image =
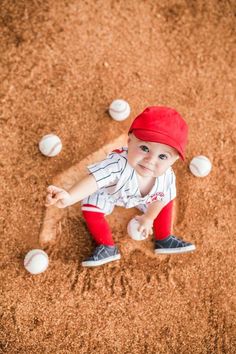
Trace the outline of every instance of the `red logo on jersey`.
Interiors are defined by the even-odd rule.
[[[111,152],[114,152],[120,154],[126,150],[123,149],[116,149]]]
[[[157,193],[151,196],[150,197],[147,201],[146,204],[149,204],[153,202],[158,200],[158,196],[159,198],[163,198],[164,197],[164,193],[162,192],[157,192]]]

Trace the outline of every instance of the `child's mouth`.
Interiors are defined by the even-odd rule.
[[[153,172],[152,171],[152,170],[147,167],[144,166],[140,164],[138,165],[145,171]]]

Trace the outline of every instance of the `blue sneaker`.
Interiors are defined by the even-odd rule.
[[[87,267],[94,267],[99,266],[112,261],[119,260],[121,257],[118,249],[117,246],[112,246],[100,245],[98,246],[97,246],[92,255],[84,261],[82,262],[82,266]]]
[[[183,241],[172,235],[171,235],[166,238],[162,240],[155,240],[155,253],[160,254],[175,254],[191,252],[195,250],[196,249],[195,245],[189,242],[187,242]]]

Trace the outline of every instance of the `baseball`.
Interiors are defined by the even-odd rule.
[[[191,161],[189,166],[190,170],[194,176],[199,177],[203,177],[207,176],[210,172],[212,168],[212,166],[211,162],[207,157],[203,156],[195,156]]]
[[[39,149],[42,154],[49,157],[53,157],[59,154],[62,148],[62,143],[60,139],[57,135],[53,134],[49,134],[44,136],[43,136],[39,143]]]
[[[33,249],[27,253],[24,259],[24,266],[28,272],[29,272],[32,274],[39,274],[43,272],[47,269],[49,262],[48,256],[43,250],[39,249]]]
[[[138,241],[144,240],[148,237],[146,237],[141,233],[138,231],[139,223],[135,218],[131,219],[129,223],[128,222],[127,231],[128,233],[131,238]]]
[[[122,99],[116,99],[110,104],[109,109],[109,113],[112,118],[117,121],[122,121],[126,119],[130,114],[131,109],[130,108],[129,103]]]

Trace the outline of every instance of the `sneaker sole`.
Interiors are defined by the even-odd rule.
[[[170,249],[172,248],[164,249],[166,248],[160,249],[155,249],[155,253],[158,254],[175,254],[186,253],[191,252],[196,250],[195,244],[190,246],[175,248]]]
[[[87,267],[94,267],[98,266],[114,261],[118,260],[122,257],[120,256],[122,255],[118,254],[114,256],[113,256],[97,261],[83,261],[81,264],[82,266]]]

